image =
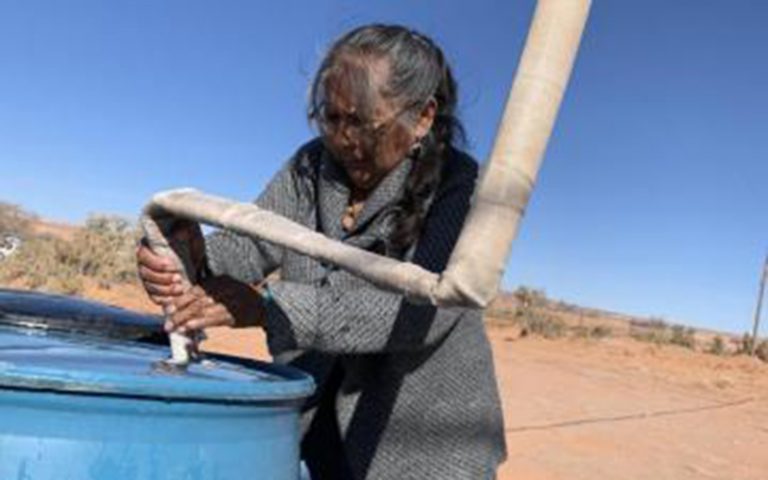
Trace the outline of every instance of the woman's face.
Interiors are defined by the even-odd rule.
[[[353,187],[363,191],[370,191],[391,171],[401,163],[414,143],[428,132],[434,117],[434,108],[428,108],[428,122],[423,121],[424,112],[403,109],[380,94],[385,84],[388,74],[387,61],[381,60],[366,63],[366,67],[361,67],[359,62],[348,66],[341,64],[323,81],[324,103],[318,119],[325,143],[344,169]],[[354,75],[345,75],[345,68],[359,69],[366,68],[367,86],[365,95],[356,94],[361,87],[354,88]]]

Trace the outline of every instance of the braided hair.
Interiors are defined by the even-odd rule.
[[[391,252],[402,254],[417,240],[427,214],[429,202],[439,185],[445,159],[454,145],[465,140],[464,129],[456,114],[457,100],[457,85],[442,50],[428,37],[411,29],[397,25],[373,24],[359,27],[342,36],[333,44],[323,60],[311,86],[308,114],[310,121],[317,121],[325,101],[323,83],[328,74],[345,60],[363,68],[352,74],[352,85],[361,87],[355,93],[364,108],[367,102],[370,112],[371,82],[365,68],[371,60],[387,60],[389,76],[379,94],[397,105],[414,110],[423,108],[432,100],[436,105],[435,117],[431,129],[410,152],[413,163],[398,210],[395,228],[389,240]]]

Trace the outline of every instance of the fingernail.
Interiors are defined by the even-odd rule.
[[[174,325],[172,322],[168,321],[167,320],[164,324],[164,330],[168,333],[172,332],[174,327]]]
[[[172,281],[175,283],[179,283],[183,280],[182,279],[181,275],[177,274],[174,274],[172,278]]]

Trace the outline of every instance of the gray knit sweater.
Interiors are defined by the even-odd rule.
[[[268,243],[221,231],[209,235],[206,242],[209,267],[214,274],[231,276],[245,282],[254,283],[280,268],[280,280],[269,285],[273,300],[269,305],[266,326],[269,347],[276,361],[291,364],[311,373],[319,386],[317,391],[304,408],[302,454],[316,480],[359,479],[490,479],[505,456],[503,424],[491,353],[480,311],[457,308],[439,308],[411,303],[398,294],[384,291],[344,271]],[[315,140],[301,147],[269,184],[256,204],[351,245],[387,254],[388,240],[412,161],[407,159],[385,177],[368,199],[353,231],[347,234],[340,223],[350,193],[346,178],[319,140]],[[477,174],[477,164],[466,155],[453,150],[446,162],[441,184],[432,202],[417,244],[405,254],[408,259],[436,273],[444,269],[466,215]]]

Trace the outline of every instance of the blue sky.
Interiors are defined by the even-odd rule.
[[[290,1],[276,2],[172,0],[39,1],[0,1],[0,199],[20,204],[47,218],[80,223],[90,212],[108,212],[134,217],[152,192],[185,185],[238,199],[251,200],[294,149],[313,134],[304,117],[307,84],[330,39],[352,27],[370,21],[398,22],[414,26],[438,40],[452,61],[461,89],[461,112],[469,133],[471,152],[481,160],[487,157],[533,9],[534,1]],[[768,247],[768,141],[768,69],[764,49],[768,42],[768,1],[635,1],[596,0],[570,87],[503,283],[509,289],[521,283],[545,289],[550,296],[587,305],[734,331],[746,331],[752,318],[761,260]]]

